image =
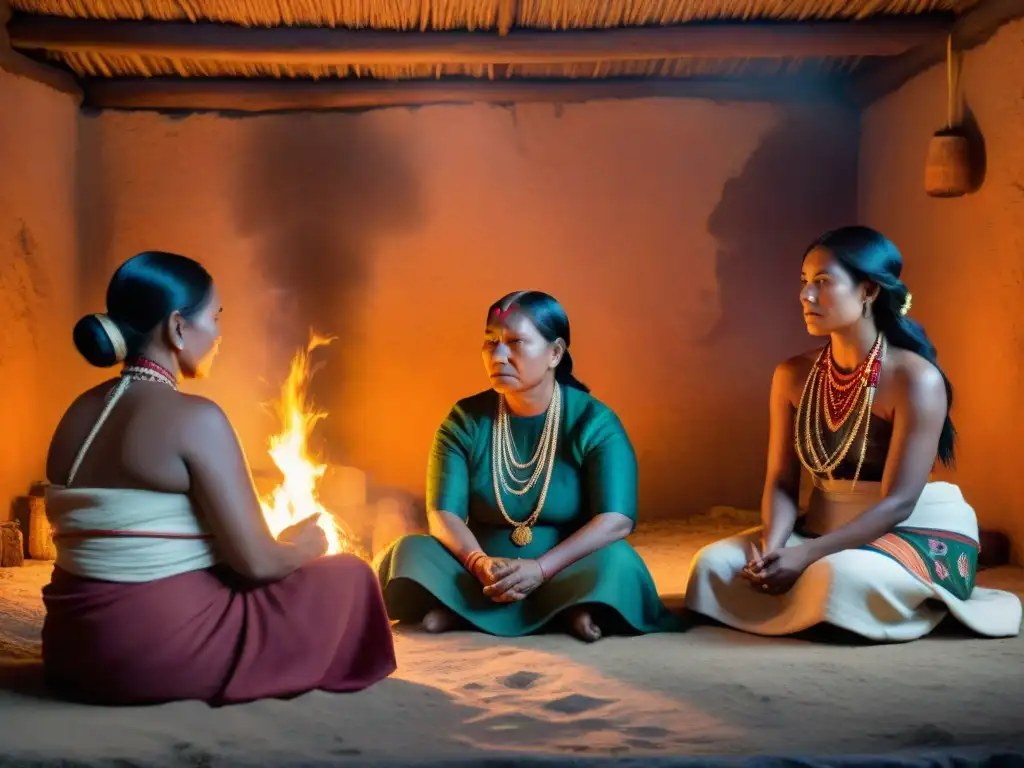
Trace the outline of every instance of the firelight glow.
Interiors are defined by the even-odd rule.
[[[284,478],[269,496],[261,500],[262,511],[272,533],[276,537],[287,527],[313,515],[319,515],[318,523],[325,533],[328,543],[328,555],[344,552],[358,553],[358,548],[346,531],[322,505],[319,500],[318,487],[328,465],[317,462],[309,453],[308,440],[317,423],[328,416],[327,412],[315,410],[307,400],[307,389],[313,373],[310,364],[311,353],[317,348],[330,344],[335,338],[312,334],[305,350],[300,350],[292,360],[290,371],[282,387],[275,409],[282,427],[279,433],[269,439],[269,453]]]

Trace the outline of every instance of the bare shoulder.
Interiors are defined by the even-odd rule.
[[[68,410],[68,414],[77,410],[88,409],[98,403],[104,403],[107,396],[120,380],[119,378],[112,378],[92,387],[79,395],[72,403]]]
[[[773,389],[784,392],[788,395],[789,399],[795,402],[811,369],[821,352],[821,349],[812,349],[784,360],[776,366],[773,376]]]
[[[58,424],[51,439],[46,462],[46,475],[51,482],[58,482],[56,478],[63,478],[67,475],[75,455],[104,408],[106,397],[117,380],[112,379],[99,384],[80,394],[68,407]]]
[[[940,401],[945,403],[946,397],[945,382],[941,373],[935,365],[917,353],[900,348],[888,347],[887,358],[883,367],[883,375],[887,374],[895,392],[901,399],[919,402],[926,401]]]
[[[174,416],[184,440],[183,444],[203,445],[210,441],[222,441],[226,438],[234,438],[234,431],[226,414],[220,405],[205,397],[179,393],[174,399]]]
[[[821,349],[812,349],[784,360],[777,365],[775,369],[775,376],[787,379],[798,379],[806,376],[821,352]]]
[[[70,405],[65,412],[59,423],[54,436],[54,442],[58,441],[69,436],[74,442],[80,442],[84,436],[80,433],[89,431],[103,409],[109,392],[116,384],[117,379],[111,379],[95,386],[79,395]]]

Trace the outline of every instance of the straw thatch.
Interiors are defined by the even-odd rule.
[[[557,30],[679,24],[696,21],[734,19],[810,20],[829,19],[859,19],[881,15],[912,15],[941,12],[961,13],[976,4],[978,0],[631,0],[627,2],[620,0],[11,0],[12,8],[28,13],[78,18],[195,21],[206,20],[250,26],[311,26],[405,30],[496,30],[505,20],[514,27]]]
[[[142,93],[146,77],[179,95],[186,79],[195,93],[231,79],[255,82],[251,90],[283,80],[336,80],[357,90],[374,84],[354,81],[475,81],[499,90],[511,84],[539,83],[537,97],[586,81],[601,91],[629,82],[669,84],[706,81],[751,82],[756,98],[771,80],[847,83],[871,77],[883,58],[893,59],[945,36],[950,15],[967,18],[988,6],[980,0],[6,0],[22,18],[21,38],[12,30],[11,43],[24,55],[54,63],[82,78],[106,81],[105,92]],[[745,22],[749,21],[791,22],[780,25],[717,24],[719,35],[687,26],[696,22]],[[927,17],[896,25],[919,32],[892,32],[891,17]],[[846,22],[879,19],[879,23],[804,26],[803,22]],[[679,43],[659,48],[651,36],[668,35]],[[409,41],[428,39],[421,32],[435,33],[425,48]],[[225,100],[235,100],[234,84],[225,87]],[[457,48],[471,39],[471,55]],[[516,49],[494,44],[505,39]],[[841,31],[832,37],[822,26]],[[334,28],[336,32],[295,28]],[[377,30],[369,40],[362,30]]]

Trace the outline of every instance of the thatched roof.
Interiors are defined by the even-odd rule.
[[[517,83],[511,92],[521,95],[523,83],[535,83],[555,94],[555,83],[662,83],[768,81],[830,82],[871,72],[881,59],[897,59],[914,50],[943,43],[954,20],[984,4],[1005,4],[1013,0],[7,0],[16,13],[9,26],[12,45],[24,54],[66,69],[88,84],[100,80],[105,94],[130,81],[135,96],[143,89],[138,79],[182,93],[182,79],[212,88],[212,82],[318,81],[369,88],[373,83]],[[330,105],[359,106],[362,101],[335,97]]]
[[[496,30],[502,25],[503,13],[514,28],[553,30],[608,28],[628,26],[671,25],[713,20],[789,20],[860,19],[882,15],[902,16],[942,12],[962,13],[979,0],[517,0],[511,3],[506,0],[11,0],[12,8],[27,13],[77,18],[176,21],[209,21],[261,27],[292,26],[340,27],[352,29],[427,30]]]

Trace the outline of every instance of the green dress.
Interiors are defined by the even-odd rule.
[[[487,556],[535,559],[567,538],[599,513],[616,512],[637,520],[637,468],[634,450],[620,421],[611,409],[580,389],[563,387],[562,415],[555,462],[546,502],[533,528],[533,542],[520,548],[509,539],[513,529],[497,509],[491,471],[491,431],[497,408],[497,395],[489,390],[458,402],[437,432],[429,460],[427,484],[427,508],[446,511],[465,520]],[[568,608],[579,605],[610,609],[622,622],[624,630],[639,633],[679,630],[683,622],[663,605],[645,563],[624,539],[599,549],[562,570],[522,601],[500,604],[483,595],[481,583],[431,535],[412,534],[402,537],[377,557],[376,565],[389,615],[394,620],[415,622],[439,602],[482,631],[499,636],[519,636],[536,632]],[[510,417],[512,436],[518,456],[532,456],[543,429],[545,413],[532,417]],[[504,507],[513,520],[526,520],[534,508],[543,482],[523,496],[503,495]]]

